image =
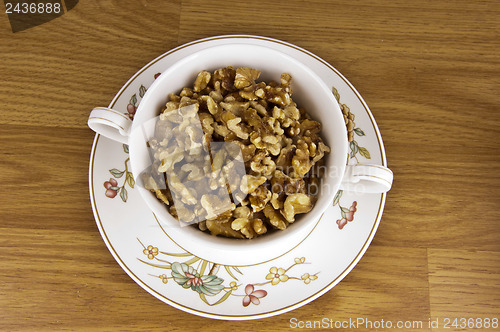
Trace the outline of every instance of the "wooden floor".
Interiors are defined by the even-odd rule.
[[[326,318],[340,320],[363,318],[373,321],[422,321],[424,325],[406,329],[418,331],[470,330],[496,318],[497,328],[475,330],[500,330],[500,120],[500,5],[499,1],[385,0],[246,1],[158,0],[88,1],[82,1],[64,15],[39,26],[13,34],[6,13],[0,20],[0,183],[0,331],[78,330],[85,331],[135,330],[139,331],[228,330],[277,331],[291,328],[291,319],[310,321]],[[88,163],[94,134],[85,124],[93,106],[107,105],[126,80],[152,59],[174,47],[196,39],[222,34],[252,34],[277,38],[303,47],[331,63],[353,83],[370,107],[378,123],[385,145],[389,167],[395,172],[394,186],[388,195],[382,223],[368,251],[352,272],[336,287],[309,305],[276,317],[249,322],[223,322],[194,316],[170,307],[143,291],[117,264],[102,241],[93,218],[88,191]],[[461,319],[467,319],[466,329],[460,329]]]

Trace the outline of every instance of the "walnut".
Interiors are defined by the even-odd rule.
[[[170,102],[180,102],[181,97],[174,94],[175,93],[170,93],[168,96],[169,103]]]
[[[201,221],[199,224],[198,222],[198,226],[199,230],[204,231],[208,230],[207,226],[206,225],[206,220]]]
[[[267,204],[263,210],[263,211],[265,215],[269,220],[270,224],[276,228],[282,230],[286,229],[289,224],[289,222],[285,219],[283,217],[280,213],[275,210],[272,206],[268,205]]]
[[[295,221],[295,215],[297,214],[309,212],[313,206],[312,202],[311,197],[305,194],[301,193],[297,193],[288,196],[285,201],[284,206],[282,213],[286,220],[291,223]]]
[[[181,100],[182,102],[182,97],[189,97],[189,98],[193,97],[194,92],[193,89],[189,88],[183,88],[180,94]]]
[[[254,108],[247,108],[246,110],[242,112],[242,115],[241,115],[245,122],[255,130],[259,130],[262,129],[264,124],[262,119]]]
[[[253,84],[239,91],[239,96],[244,99],[247,100],[251,101],[255,101],[259,100],[259,98],[255,93],[257,89],[261,89],[267,85],[263,82],[261,82],[257,84]]]
[[[292,95],[292,91],[291,84],[292,78],[290,74],[286,73],[282,73],[280,80],[281,85],[284,89],[289,95]]]
[[[263,99],[269,102],[282,106],[288,106],[291,102],[291,97],[289,93],[285,91],[282,87],[274,87],[270,84],[263,88],[257,89],[255,93],[258,97]]]
[[[276,105],[273,109],[273,113],[272,114],[274,119],[276,119],[282,124],[280,125],[284,127],[285,128],[291,127],[289,126],[292,125],[293,121],[292,119],[287,117],[283,109],[277,106]]]
[[[211,234],[215,236],[220,235],[227,237],[235,238],[239,238],[241,239],[246,237],[241,233],[241,232],[233,230],[231,227],[231,223],[230,221],[223,223],[218,223],[210,220],[206,220],[206,226],[210,232]]]
[[[187,178],[187,180],[192,181],[200,180],[200,179],[204,177],[204,173],[202,171],[198,166],[191,163],[189,163],[181,166],[181,170],[187,173],[188,173]]]
[[[245,206],[239,206],[234,210],[234,214],[233,214],[235,218],[245,218],[249,219],[252,215],[252,213],[251,209]]]
[[[180,180],[177,175],[171,173],[168,177],[168,184],[171,191],[173,195],[177,202],[182,201],[183,204],[192,205],[196,204],[197,200],[195,196],[189,190]],[[178,210],[179,213],[179,209]]]
[[[230,133],[230,131],[226,125],[222,125],[215,123],[213,125],[215,133],[222,137],[225,137],[229,135]]]
[[[255,154],[250,163],[250,169],[257,174],[261,174],[265,176],[269,176],[273,173],[276,168],[276,164],[268,154],[267,151],[261,150],[259,152]]]
[[[177,215],[177,219],[180,221],[184,223],[190,223],[195,220],[196,216],[192,208],[188,208],[181,202],[176,200],[175,205],[175,210]]]
[[[304,179],[300,178],[294,178],[289,176],[285,174],[280,170],[276,170],[273,175],[271,182],[271,189],[273,193],[279,194],[284,193],[288,195],[291,194],[302,192],[305,190],[305,183]]]
[[[252,226],[253,226],[253,220],[250,220],[246,218],[238,218],[234,220],[233,220],[231,224],[231,228],[236,231],[240,231],[247,239],[251,239],[257,236],[257,234],[254,230]]]
[[[250,194],[249,199],[253,212],[257,212],[262,211],[271,198],[271,193],[266,187],[260,186],[257,189]]]
[[[201,71],[198,75],[194,83],[194,87],[193,88],[194,92],[199,92],[207,87],[207,86],[211,79],[211,74],[207,71]]]
[[[271,197],[270,202],[274,209],[279,210],[283,209],[284,205],[285,195],[284,193],[279,194],[274,192]]]
[[[252,226],[254,231],[259,235],[261,235],[267,232],[267,228],[262,220],[258,218],[254,219],[253,220]]]
[[[266,182],[266,177],[262,176],[256,176],[245,174],[247,175],[244,175],[241,182],[240,189],[242,192],[247,194],[250,193],[254,192],[259,186]]]
[[[301,132],[300,123],[297,121],[292,121],[291,125],[287,128],[286,133],[289,137],[298,137]]]
[[[281,169],[286,171],[287,167],[292,164],[292,159],[295,154],[296,146],[292,144],[289,144],[282,148],[279,155],[276,160],[276,166]]]
[[[212,116],[208,113],[200,112],[199,115],[200,122],[202,126],[203,130],[204,133],[208,135],[212,135],[214,130],[213,126],[212,125],[214,122],[214,120]]]
[[[256,151],[256,147],[254,144],[250,144],[246,145],[238,141],[234,142],[237,143],[239,146],[241,150],[244,162],[247,162],[251,160]]]
[[[235,209],[234,203],[231,203],[228,195],[222,199],[219,196],[211,194],[206,194],[201,197],[200,203],[207,212],[207,219],[213,218],[226,211],[231,210],[231,211]]]
[[[329,147],[325,145],[321,140],[318,144],[317,153],[313,158],[312,162],[313,161],[315,163],[322,159],[324,157],[325,153],[330,153],[331,151]]]
[[[158,172],[166,172],[169,170],[173,169],[174,165],[179,162],[183,160],[184,156],[184,151],[183,149],[179,147],[175,147],[175,150],[171,152],[169,151],[170,149],[165,150],[161,151],[157,154],[157,158],[161,161],[161,165],[158,168]]]
[[[297,143],[297,147],[294,155],[292,159],[292,164],[294,171],[298,176],[303,177],[308,173],[312,166],[312,163],[309,158],[309,148],[307,144],[303,139],[299,139]]]
[[[216,101],[210,96],[206,98],[206,101],[207,107],[209,111],[212,115],[216,115],[217,113],[221,112],[222,109]]]
[[[172,199],[171,195],[168,189],[165,189],[165,182],[161,185],[158,184],[155,180],[153,176],[153,175],[148,172],[145,172],[141,174],[141,180],[142,178],[144,188],[151,191],[155,193],[156,197],[168,206],[169,206]]]
[[[241,116],[241,115],[245,109],[246,110],[249,106],[249,102],[229,101],[231,102],[221,102],[220,105],[223,109],[232,113],[237,116]]]
[[[251,85],[255,82],[255,80],[259,78],[261,72],[259,70],[250,68],[238,68],[237,70],[236,68],[236,73],[234,82],[234,86],[238,89],[242,89],[247,87]]]
[[[280,155],[279,154],[281,149],[281,145],[280,142],[274,144],[268,143],[262,139],[264,138],[257,132],[255,131],[250,134],[250,140],[257,148],[266,150],[267,151],[274,156]],[[269,135],[265,137],[269,140]]]
[[[215,216],[208,218],[208,217],[205,219],[216,223],[225,223],[231,220],[233,215],[233,211],[231,210],[227,210]],[[206,211],[205,209],[202,210]]]
[[[321,129],[321,125],[319,122],[312,120],[306,119],[300,123],[300,129],[303,134],[303,135],[308,136],[319,133]]]
[[[280,136],[284,134],[284,130],[281,128],[281,124],[278,120],[274,119],[276,118],[266,117],[264,121],[265,126],[268,131],[272,132],[277,135]]]
[[[236,74],[236,71],[231,67],[227,67],[225,68],[219,69],[215,71],[213,76],[214,84],[215,86],[216,81],[220,82],[220,85],[224,90],[229,91],[235,91],[236,89],[234,85],[235,78]]]
[[[250,101],[250,107],[254,108],[260,116],[267,116],[268,114],[268,112],[265,104],[264,106],[262,102],[261,104],[262,99],[258,101]]]
[[[238,125],[241,121],[242,119],[238,117],[227,121],[227,126],[229,130],[230,130],[237,135],[236,136],[244,140],[248,138],[249,134],[242,129],[241,124],[239,127]]]

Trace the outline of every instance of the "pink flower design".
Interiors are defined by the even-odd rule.
[[[132,104],[128,104],[127,106],[127,110],[129,118],[130,118],[132,121],[137,110],[137,106],[136,106]]]
[[[349,209],[349,212],[346,213],[346,215],[345,219],[350,222],[353,221],[354,217],[354,215],[357,210],[356,205],[357,207],[357,203],[358,202],[354,201]]]
[[[118,189],[117,185],[118,185],[117,181],[113,178],[109,178],[111,179],[109,181],[105,181],[104,184],[103,184],[106,189],[105,195],[110,198],[114,198],[117,194]]]
[[[245,292],[246,296],[243,299],[243,306],[246,307],[251,303],[255,304],[256,305],[260,304],[260,302],[259,298],[264,298],[267,294],[268,293],[264,290],[258,290],[254,291],[254,287],[252,284],[248,284],[245,288]]]
[[[185,273],[185,275],[188,279],[186,283],[187,286],[191,286],[191,285],[195,287],[198,286],[203,285],[203,281],[202,281],[201,277],[197,277],[194,275],[189,273]]]
[[[354,201],[351,206],[350,209],[350,211],[355,212],[357,211],[356,205],[357,207],[357,201]]]
[[[348,223],[346,222],[350,222],[354,220],[354,215],[357,210],[357,201],[354,201],[350,207],[349,209],[341,207],[342,215],[342,219],[337,220],[336,222],[338,226],[339,229],[343,229],[343,227]]]
[[[336,222],[338,226],[339,229],[343,229],[343,227],[347,224],[347,220],[344,218],[337,220]]]
[[[157,73],[154,75],[154,79],[157,79],[161,74],[162,73]]]

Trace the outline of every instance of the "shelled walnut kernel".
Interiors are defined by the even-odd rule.
[[[299,107],[292,99],[291,75],[283,73],[278,82],[257,82],[261,73],[258,69],[225,67],[211,72],[203,70],[197,76],[192,87],[184,87],[178,95],[171,93],[167,102],[160,115],[160,123],[156,127],[155,137],[148,142],[155,156],[152,173],[144,175],[144,183],[168,208],[172,216],[184,222],[198,220],[196,225],[200,230],[227,237],[251,239],[266,233],[271,229],[283,230],[296,220],[296,215],[309,212],[314,206],[317,194],[309,191],[308,185],[318,186],[320,175],[311,172],[323,165],[323,157],[331,151],[320,136],[321,124],[310,117],[304,109]],[[239,178],[232,173],[227,153],[221,150],[214,152],[213,148],[217,142],[232,142],[237,146],[246,172]],[[354,120],[348,109],[342,109],[347,125]],[[202,194],[204,188],[210,188],[211,194]],[[174,204],[176,193],[180,203]],[[167,179],[164,184],[159,178]],[[221,213],[220,206],[226,206]]]

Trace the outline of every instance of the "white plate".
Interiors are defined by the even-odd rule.
[[[262,318],[280,314],[307,304],[328,291],[343,279],[359,261],[371,242],[379,225],[386,198],[386,194],[354,194],[339,192],[332,206],[328,208],[315,228],[302,243],[281,257],[254,265],[237,267],[216,265],[188,253],[171,241],[134,188],[133,177],[129,171],[128,147],[96,135],[92,149],[89,174],[90,197],[97,225],[108,248],[119,264],[132,279],[152,295],[176,308],[197,315],[217,319],[240,320]],[[383,143],[376,123],[368,107],[354,87],[334,68],[322,59],[307,51],[291,44],[266,37],[234,35],[207,38],[180,46],[160,56],[141,69],[122,87],[109,106],[126,114],[133,110],[157,75],[172,64],[194,52],[212,46],[233,43],[248,43],[276,49],[298,59],[316,72],[328,86],[336,89],[340,103],[347,105],[355,116],[355,141],[350,144],[350,164],[362,161],[387,166]],[[349,208],[354,206],[356,210],[351,221],[346,221],[350,217]]]

